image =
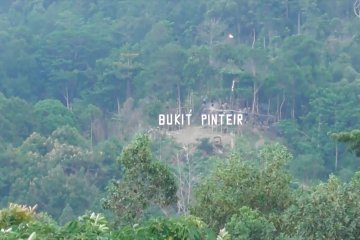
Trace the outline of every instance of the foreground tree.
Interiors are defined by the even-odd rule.
[[[200,217],[211,226],[217,229],[222,228],[230,219],[234,214],[239,213],[239,209],[244,206],[256,209],[267,216],[279,214],[288,207],[292,200],[290,186],[290,175],[285,170],[285,164],[291,157],[286,148],[280,145],[275,145],[266,147],[260,152],[260,166],[256,166],[253,162],[247,161],[242,159],[238,156],[232,156],[224,163],[220,164],[212,174],[204,182],[200,184],[196,192],[196,201],[192,209],[192,214]]]
[[[118,216],[120,224],[133,222],[142,218],[144,213],[150,207],[155,205],[161,208],[176,203],[176,194],[177,190],[176,181],[169,168],[162,163],[153,159],[150,150],[150,141],[147,135],[140,135],[127,147],[124,150],[119,160],[124,168],[124,173],[123,178],[119,181],[115,181],[108,187],[108,195],[104,202],[104,208],[112,210]]]
[[[358,172],[349,183],[343,183],[334,176],[331,176],[328,182],[320,184],[304,192],[300,193],[294,205],[289,208],[284,215],[283,229],[289,236],[300,237],[311,240],[314,239],[358,239],[360,232],[360,173]]]
[[[193,216],[184,216],[179,218],[161,219],[155,219],[148,221],[143,224],[132,227],[128,226],[124,228],[116,234],[116,239],[132,239],[136,240],[149,239],[177,239],[179,240],[184,239],[193,240],[198,239],[202,240],[215,239],[215,234],[208,228],[206,224],[199,219]]]
[[[77,131],[73,128],[65,126],[57,129],[47,138],[35,132],[25,140],[22,145],[9,151],[9,157],[5,156],[3,161],[6,171],[1,171],[1,200],[3,205],[10,201],[38,205],[38,209],[48,212],[51,216],[58,220],[62,216],[68,216],[64,219],[69,219],[69,216],[75,216],[83,214],[86,210],[100,208],[99,202],[101,197],[100,193],[102,188],[110,179],[106,164],[99,164],[99,153],[89,150],[85,141]]]
[[[233,240],[246,240],[267,239],[274,239],[276,230],[273,224],[269,221],[257,211],[252,209],[248,207],[243,207],[239,209],[239,213],[232,216],[230,221],[226,225],[226,229],[230,234]]]
[[[120,239],[131,239],[135,240],[150,239],[169,239],[180,240],[184,239],[195,240],[210,240],[216,238],[214,233],[199,219],[193,216],[189,216],[169,219],[155,219],[139,224],[132,226],[127,226],[118,231],[111,229],[106,218],[102,214],[90,213],[81,216],[76,220],[68,222],[61,227],[44,213],[39,213],[35,212],[35,207],[30,207],[14,204],[10,204],[9,208],[0,209],[0,240],[12,240],[25,239],[29,240],[44,239],[68,239],[72,240],[85,239],[101,239],[105,240]]]

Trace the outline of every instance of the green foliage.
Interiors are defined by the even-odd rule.
[[[200,142],[198,146],[198,149],[203,151],[207,154],[212,154],[214,152],[214,148],[209,138],[203,138],[199,140],[201,141]]]
[[[290,188],[290,176],[285,169],[286,162],[290,160],[291,156],[283,146],[279,145],[265,147],[260,154],[260,163],[261,167],[256,167],[253,162],[241,159],[240,157],[235,155],[231,157],[226,161],[218,165],[215,171],[206,179],[200,183],[196,191],[196,201],[192,209],[193,214],[202,218],[207,223],[214,228],[219,229],[225,225],[230,219],[232,215],[236,214],[242,206],[245,206],[257,209],[262,213],[266,215],[271,213],[275,214],[281,212],[288,207],[292,200]]]
[[[113,239],[109,230],[108,223],[104,216],[100,214],[90,213],[92,214],[86,214],[82,216],[77,220],[72,221],[67,223],[64,227],[59,230],[58,236],[64,239],[69,239],[73,240],[82,239]]]
[[[150,144],[148,136],[144,135],[139,135],[132,143],[125,148],[119,160],[124,168],[124,172],[123,179],[119,181],[115,181],[108,187],[108,196],[104,202],[104,208],[113,210],[122,224],[129,222],[133,222],[142,218],[144,211],[148,209],[153,203],[161,207],[167,206],[176,202],[176,194],[177,188],[175,179],[167,166],[160,162],[153,160],[150,150]]]
[[[357,108],[358,102],[358,83],[342,80],[341,82],[319,89],[315,89],[311,97],[308,113],[301,119],[300,123],[293,121],[285,121],[281,123],[284,133],[285,138],[288,139],[288,143],[293,150],[298,165],[303,165],[304,174],[298,172],[297,176],[302,179],[306,180],[319,178],[325,180],[329,173],[351,166],[355,169],[359,166],[354,158],[350,156],[346,152],[343,144],[337,143],[330,138],[331,133],[346,131],[350,128],[358,128],[360,113]],[[306,163],[311,160],[312,167]]]
[[[158,99],[155,99],[149,102],[145,103],[144,104],[143,109],[142,111],[144,112],[148,119],[148,121],[150,124],[155,126],[157,123],[159,114],[163,114],[164,112],[164,107],[162,102]]]
[[[217,231],[227,224],[235,229],[242,229],[239,235],[249,239],[270,229],[268,223],[274,225],[279,239],[301,238],[312,239],[357,239],[358,207],[351,192],[358,193],[356,182],[344,183],[334,179],[309,189],[304,184],[325,180],[331,172],[347,180],[360,166],[356,156],[360,156],[359,133],[360,125],[359,93],[360,51],[359,19],[353,15],[354,0],[302,1],[268,0],[200,0],[166,1],[66,0],[60,1],[48,0],[16,1],[2,0],[0,4],[0,169],[0,201],[3,206],[11,201],[38,205],[63,224],[88,209],[98,208],[98,202],[110,178],[122,179],[109,186],[108,207],[121,217],[122,224],[133,223],[149,212],[157,212],[158,208],[172,207],[176,201],[176,180],[167,166],[151,157],[148,139],[140,138],[125,149],[120,160],[121,166],[114,165],[124,145],[139,131],[154,125],[160,112],[174,111],[175,102],[185,109],[192,108],[194,113],[200,111],[202,102],[211,100],[232,101],[236,108],[251,107],[251,111],[259,116],[270,115],[280,123],[282,139],[295,157],[289,164],[290,170],[306,190],[295,195],[289,187],[290,179],[285,162],[292,157],[280,146],[266,148],[255,158],[248,133],[237,137],[236,145],[249,149],[220,163],[214,173],[203,181],[199,176],[207,175],[215,161],[209,143],[204,139],[179,170],[188,174],[181,186],[187,185],[190,197],[195,184],[197,190],[193,202],[193,212]],[[112,231],[98,232],[89,216],[62,227],[40,221],[24,221],[7,233],[1,232],[0,238],[7,239],[60,239],[113,238]],[[163,138],[153,144],[157,158],[172,164],[179,149],[172,141]],[[187,235],[178,233],[193,225],[185,220],[183,227],[176,228],[178,220],[158,220],[161,227],[154,237],[173,235],[196,238],[197,234]],[[228,239],[230,234],[224,228],[217,238]],[[355,155],[347,153],[344,142]],[[137,226],[128,231],[140,231]]]
[[[37,206],[31,207],[25,206],[23,205],[11,204],[8,208],[0,210],[0,240],[11,240],[24,239],[33,240],[39,238],[52,238],[56,229],[56,226],[52,220],[44,214],[38,214],[34,211]]]
[[[332,175],[326,183],[322,183],[302,193],[297,197],[295,203],[286,212],[284,216],[284,231],[291,236],[301,236],[307,239],[357,239],[359,235],[359,217],[360,215],[358,173],[350,183],[343,183]]]
[[[10,225],[4,227],[4,225],[1,226],[0,239],[8,240],[23,239],[33,240],[38,239],[94,239],[115,239],[110,237],[111,235],[107,220],[100,214],[95,214],[95,213],[83,215],[77,220],[69,222],[62,227],[60,227],[49,218],[41,214],[36,214],[33,208],[11,204],[8,209],[1,210],[1,223],[4,220],[11,220]]]
[[[356,129],[349,132],[341,132],[332,134],[331,137],[338,141],[346,143],[349,147],[351,151],[353,151],[359,158],[360,154],[360,130]]]
[[[172,239],[176,240],[185,239],[193,240],[198,239],[215,239],[214,235],[201,220],[195,217],[191,216],[183,216],[185,217],[170,219],[156,219],[152,220],[140,225],[137,224],[132,227],[129,226],[124,228],[117,234],[115,236],[120,239],[132,239],[136,240],[145,239]]]
[[[38,123],[39,128],[38,129],[41,134],[48,135],[59,127],[67,125],[72,126],[76,125],[75,119],[72,113],[59,101],[51,99],[46,99],[48,100],[43,100],[35,104],[34,109],[36,119]]]
[[[34,116],[33,109],[31,105],[23,100],[15,97],[7,98],[0,92],[0,139],[5,140],[10,143],[18,145],[26,138],[30,135],[36,126]]]
[[[0,228],[2,229],[6,229],[14,225],[18,225],[22,223],[27,223],[35,219],[35,213],[34,211],[36,207],[30,207],[14,204],[11,203],[7,209],[4,209],[0,210]]]
[[[51,134],[51,138],[55,141],[57,141],[62,144],[66,144],[74,146],[85,147],[86,147],[86,141],[83,137],[78,131],[77,129],[68,125],[57,128],[55,131],[54,130]]]
[[[74,103],[73,109],[74,115],[79,123],[80,123],[81,129],[85,130],[85,131],[89,129],[91,132],[92,128],[93,121],[101,117],[102,113],[101,109],[96,106],[92,104],[85,105],[87,103],[79,100],[74,102]]]
[[[308,161],[308,154],[315,155],[318,170],[303,177],[298,169],[297,177],[304,179],[311,178],[325,178],[330,172],[359,167],[354,161],[344,154],[344,148],[340,146],[338,152],[344,160],[335,165],[333,160],[334,143],[327,138],[327,133],[345,131],[357,127],[359,112],[356,107],[358,103],[359,55],[358,19],[352,16],[353,0],[310,1],[298,2],[274,0],[264,3],[258,0],[248,2],[231,0],[211,1],[170,1],[165,4],[140,0],[135,2],[113,1],[81,1],[75,4],[70,1],[32,1],[22,5],[17,2],[5,1],[1,4],[0,21],[1,32],[0,89],[8,98],[4,104],[0,103],[0,137],[17,146],[34,131],[47,135],[59,127],[66,125],[77,128],[94,144],[109,136],[118,136],[128,141],[136,130],[128,130],[139,123],[132,120],[142,118],[134,112],[129,123],[119,122],[120,133],[114,130],[111,120],[122,104],[132,97],[135,106],[142,101],[141,109],[148,118],[141,125],[155,125],[157,114],[179,98],[182,106],[186,105],[188,96],[196,96],[200,99],[209,97],[228,99],[232,93],[241,108],[252,106],[252,111],[262,114],[267,110],[279,120],[293,120],[297,127],[294,135],[285,135],[286,141],[294,153],[296,162]],[[50,101],[61,101],[66,105],[67,111],[60,107],[59,102]],[[236,80],[235,90],[231,93],[232,80]],[[128,112],[121,112],[117,119],[123,118]],[[199,108],[201,104],[195,103],[194,110]],[[35,109],[30,105],[39,101]],[[312,148],[313,144],[324,147]],[[14,97],[20,97],[27,102]]]
[[[216,239],[217,240],[231,240],[231,235],[227,232],[225,228],[223,229],[221,229]]]
[[[63,226],[59,226],[50,219],[44,215],[35,213],[33,208],[12,204],[9,208],[0,210],[0,239],[8,240],[23,239],[33,240],[36,239],[69,239],[73,240],[88,239],[135,239],[133,240],[142,239],[194,239],[215,239],[214,233],[199,219],[193,216],[185,216],[177,218],[163,219],[164,218],[155,219],[131,226],[127,226],[115,231],[111,229],[107,220],[102,214],[89,213],[81,216],[77,220],[69,221]]]
[[[248,207],[242,207],[237,214],[233,215],[228,223],[226,223],[225,228],[229,233],[234,240],[242,240],[249,239],[247,240],[263,239],[265,240],[270,239],[274,239],[276,230],[273,224],[270,222],[257,211],[252,209]]]
[[[69,204],[66,204],[66,205],[61,214],[59,218],[59,223],[63,225],[68,222],[75,218],[74,212],[72,208]]]
[[[46,138],[36,133],[32,134],[22,145],[11,151],[11,155],[6,165],[8,171],[2,174],[3,184],[2,189],[9,200],[17,200],[31,204],[37,204],[41,209],[45,210],[55,218],[58,219],[62,214],[67,205],[73,209],[73,215],[77,215],[81,214],[88,209],[100,208],[100,194],[101,190],[111,178],[107,173],[115,171],[108,166],[115,163],[115,160],[108,160],[107,164],[101,165],[96,158],[100,154],[78,145],[83,145],[84,141],[75,129],[68,127],[63,127],[53,132],[50,137]],[[73,142],[79,146],[68,144]]]

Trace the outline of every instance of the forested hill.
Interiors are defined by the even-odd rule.
[[[352,0],[307,1],[277,0],[263,1],[207,0],[189,1],[114,1],[110,0],[84,1],[3,1],[0,6],[1,20],[0,90],[7,98],[18,97],[28,102],[12,99],[10,105],[0,104],[6,113],[1,115],[1,137],[17,145],[34,131],[49,135],[59,125],[70,124],[97,142],[117,134],[131,136],[138,126],[156,125],[157,114],[177,105],[178,99],[184,107],[191,95],[196,108],[203,99],[228,100],[231,94],[231,88],[234,80],[234,97],[241,107],[250,107],[252,112],[272,114],[278,120],[291,120],[283,122],[284,136],[300,163],[296,169],[298,176],[307,171],[310,178],[325,177],[331,172],[343,170],[344,174],[358,165],[345,155],[343,146],[338,146],[328,138],[328,133],[359,127],[359,102],[360,40],[359,36],[360,20],[354,13]],[[53,110],[60,106],[57,102],[47,99],[57,99],[70,111],[65,110],[61,119],[36,119],[47,107]],[[115,131],[113,119],[119,119],[124,129]]]
[[[290,236],[306,236],[310,239],[320,239],[318,233],[296,233],[309,222],[300,222],[302,214],[313,213],[311,206],[309,212],[297,212],[289,206],[311,203],[311,194],[320,198],[334,195],[343,197],[339,201],[352,204],[351,192],[358,191],[358,175],[351,179],[360,166],[360,160],[338,140],[352,143],[351,149],[358,154],[358,132],[334,134],[360,128],[360,4],[357,0],[77,0],[0,0],[0,206],[7,206],[9,202],[33,205],[38,204],[39,210],[47,212],[62,225],[89,210],[102,211],[102,207],[118,211],[128,224],[156,216],[192,213],[218,232],[225,224],[236,233],[237,222],[256,218],[261,227],[280,237],[282,232]],[[200,111],[203,104],[225,103],[235,108],[246,109],[251,116],[271,116],[266,127],[258,117],[244,128],[241,134],[226,135],[233,146],[232,150],[246,160],[276,160],[273,166],[245,166],[240,158],[232,157],[225,161],[229,149],[217,149],[207,138],[199,139],[196,147],[180,146],[155,130],[158,125],[158,113],[175,113],[178,109]],[[235,189],[230,187],[229,192],[217,192],[216,176],[230,174],[229,182],[258,186],[259,192],[249,189],[239,194],[250,198],[226,198]],[[123,215],[123,206],[116,205],[119,190],[136,200],[133,206],[145,209]],[[32,209],[14,205],[0,212],[0,229],[11,224],[3,223],[3,216],[11,215],[13,210],[22,212],[30,219],[35,216]],[[253,143],[262,142],[270,136],[282,142],[288,150],[279,146],[255,152]],[[151,142],[146,138],[137,138],[123,151],[139,131],[154,134]],[[309,194],[298,199],[291,184],[303,187]],[[144,170],[150,182],[139,186],[133,183],[142,179],[139,170]],[[306,188],[320,181],[326,181],[331,173],[346,183],[333,177],[324,185]],[[85,228],[95,215],[89,215],[77,223]],[[210,175],[217,161],[226,162],[224,169],[218,168]],[[189,219],[186,226],[203,224],[197,218]],[[271,194],[269,202],[263,203],[262,191]],[[336,233],[334,239],[347,239],[349,235]],[[250,139],[264,128],[269,132],[261,132],[259,140]],[[356,226],[352,236],[357,236],[356,223],[352,225],[344,218],[344,225]],[[270,178],[266,183],[259,180],[263,173]],[[150,151],[160,161],[152,164]],[[217,206],[222,204],[222,196],[229,201],[222,208]],[[204,176],[213,176],[211,180],[200,183]],[[274,169],[282,178],[272,179]],[[166,179],[158,179],[154,173],[164,174]],[[204,189],[213,190],[210,200]],[[192,189],[200,185],[197,198]],[[144,150],[145,155],[137,156],[137,149]],[[340,215],[357,216],[357,211]],[[145,195],[130,195],[147,190]],[[104,202],[107,190],[111,197]],[[156,198],[151,192],[159,193],[160,199]],[[273,217],[272,208],[280,217]],[[121,180],[108,184],[112,178]],[[165,225],[178,223],[165,221]],[[181,199],[176,203],[175,194]],[[164,210],[162,204],[171,207]],[[189,140],[184,133],[181,138]],[[152,207],[160,203],[160,208]]]

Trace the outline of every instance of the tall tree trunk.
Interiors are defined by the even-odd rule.
[[[271,32],[272,31],[268,30],[268,40],[269,38],[268,43],[268,47],[271,48],[272,46],[272,39]]]
[[[256,31],[254,27],[253,32],[253,37],[252,48],[254,48],[256,40]]]
[[[64,96],[66,103],[67,110],[68,108],[70,111],[70,102],[68,88],[66,85],[65,91],[65,95]]]
[[[256,103],[257,95],[257,91],[256,82],[254,82],[253,85],[253,98],[252,105],[252,109],[251,113],[253,114],[255,113]]]
[[[296,85],[295,81],[294,81],[291,86],[292,96],[291,111],[291,117],[293,121],[295,119],[295,115],[296,99],[296,95],[297,91],[296,88],[295,84]]]
[[[121,107],[120,102],[118,97],[116,98],[117,102],[117,111],[118,115],[120,115]]]
[[[266,38],[264,36],[263,41],[263,48],[266,49]]]
[[[295,117],[295,104],[296,106],[295,101],[296,101],[295,96],[292,103],[291,117],[294,121]]]
[[[280,103],[279,116],[279,120],[283,119],[282,118],[282,111],[283,105],[285,102],[286,98],[285,94],[285,90],[283,88],[283,97],[281,105]]]
[[[299,10],[298,14],[297,29],[297,34],[300,35],[301,33],[301,13]]]
[[[91,118],[90,123],[90,133],[91,147],[91,152],[93,149],[93,122]]]
[[[176,158],[176,162],[178,173],[178,183],[179,187],[178,194],[179,194],[177,206],[178,208],[178,212],[179,214],[183,214],[185,211],[185,205],[184,188],[183,173],[182,169],[180,165],[180,158],[178,154],[177,154]]]
[[[338,141],[335,141],[335,172],[338,168]],[[336,126],[338,122],[338,113],[337,108],[338,106],[336,105],[334,109],[334,125]]]
[[[130,73],[127,77],[126,82],[126,99],[130,98],[131,96],[131,80]]]
[[[336,140],[335,145],[336,143],[335,148],[335,170],[339,169],[338,168],[338,143]]]
[[[182,110],[181,112],[181,96],[180,87],[178,83],[177,85],[177,98],[178,110],[178,114],[181,114]]]
[[[214,30],[218,24],[220,20],[218,19],[213,18],[210,20],[210,24],[209,41],[209,46],[210,50],[209,53],[209,64],[212,65],[214,64],[213,57],[213,53],[214,37],[215,37]]]
[[[276,105],[276,116],[278,122],[280,119],[280,112],[279,108],[280,110],[279,95],[277,95],[276,102],[277,100]]]
[[[241,23],[237,22],[237,35],[238,43],[242,42],[241,41],[240,37],[241,35],[241,29],[240,24]]]
[[[177,93],[178,97],[177,95],[178,110],[178,112],[177,110],[178,114],[181,114],[182,113],[181,104],[181,96],[180,87],[178,83],[177,85]],[[181,129],[181,125],[179,125],[178,127],[179,131]]]
[[[186,146],[185,150],[186,158],[188,166],[188,184],[187,188],[188,186],[187,201],[187,206],[191,205],[190,204],[191,197],[192,191],[192,171],[191,167],[192,168],[189,156],[188,146],[187,148]]]
[[[319,114],[318,129],[317,130],[318,134],[317,132],[318,136],[317,147],[320,148],[320,140],[321,126],[321,114]]]
[[[251,111],[253,115],[255,112],[256,105],[257,99],[257,95],[259,88],[256,83],[256,66],[253,59],[251,59],[251,67],[253,79],[253,98],[252,107],[252,111]]]

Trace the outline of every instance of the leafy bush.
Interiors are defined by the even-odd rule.
[[[262,216],[260,212],[252,209],[248,207],[243,207],[239,209],[239,213],[232,216],[230,221],[226,224],[225,228],[230,234],[233,240],[251,240],[264,239],[262,240],[274,239],[276,230],[273,224],[266,219],[266,218]]]
[[[193,216],[185,216],[180,218],[168,219],[159,219],[151,220],[141,225],[136,224],[132,227],[128,226],[124,228],[116,234],[117,239],[126,239],[141,240],[145,239],[152,240],[162,239],[185,240],[192,240],[211,239],[215,239],[213,232],[207,228],[206,224],[197,218]]]
[[[9,207],[0,211],[0,228],[3,229],[8,228],[12,226],[21,224],[22,223],[27,223],[32,221],[35,217],[35,211],[36,206],[32,207],[24,206],[26,205],[21,205],[10,203]]]

